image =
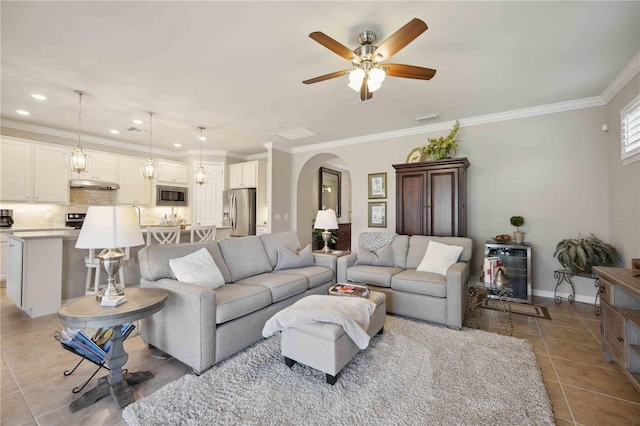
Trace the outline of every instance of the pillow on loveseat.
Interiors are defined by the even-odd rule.
[[[376,251],[372,251],[361,245],[358,247],[357,256],[355,263],[355,265],[360,265],[383,266],[392,267],[396,266],[393,257],[391,247],[389,244]]]
[[[281,246],[277,248],[278,257],[276,267],[275,265],[274,271],[297,268],[308,266],[314,266],[315,263],[310,243],[297,254],[285,247]]]
[[[222,287],[225,283],[223,276],[214,261],[211,255],[205,247],[184,257],[169,260],[170,266],[178,281],[195,284],[205,284],[214,289]]]
[[[429,241],[423,260],[416,269],[417,271],[433,273],[446,276],[447,271],[453,264],[457,263],[460,256],[463,250],[463,247],[452,245],[443,244],[436,241]]]

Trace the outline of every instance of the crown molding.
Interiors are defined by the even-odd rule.
[[[588,98],[510,111],[462,119],[459,120],[461,125],[467,127],[524,118],[556,113],[605,105],[601,96]],[[456,121],[449,121],[434,124],[367,135],[293,148],[291,150],[292,153],[296,153],[320,150],[326,150],[343,146],[423,134],[445,130],[449,130]]]
[[[292,153],[292,148],[284,145],[273,142],[268,142],[263,144],[264,147],[268,150],[276,150],[281,151],[287,153]]]
[[[606,104],[640,71],[640,53],[639,51],[603,92],[601,96],[604,100]]]

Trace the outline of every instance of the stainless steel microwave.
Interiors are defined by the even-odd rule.
[[[156,199],[156,205],[163,206],[188,206],[188,188],[184,187],[162,186],[157,186]]]

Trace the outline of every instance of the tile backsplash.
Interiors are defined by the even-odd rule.
[[[95,204],[87,198],[81,200],[76,199],[70,205],[44,204],[39,204],[1,203],[0,208],[13,210],[13,217],[14,221],[13,228],[50,227],[64,227],[67,213],[85,213],[90,205],[105,205],[104,201],[98,200]],[[160,223],[161,218],[165,216],[169,217],[171,213],[171,207],[151,207],[140,206],[141,214],[141,225],[156,225]],[[187,207],[174,207],[174,212],[187,223],[191,223],[191,210]],[[88,191],[97,193],[108,192],[116,193],[113,191]],[[114,202],[112,202],[106,205],[110,205]]]

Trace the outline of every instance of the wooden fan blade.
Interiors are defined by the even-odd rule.
[[[352,70],[341,70],[343,71],[339,71],[321,76],[303,81],[304,84],[310,84],[315,83],[342,76],[350,72]]]
[[[369,91],[367,82],[367,78],[364,78],[362,82],[361,88],[360,91],[360,99],[361,101],[365,101],[371,99],[373,95],[373,93]]]
[[[378,54],[382,56],[383,60],[386,60],[399,51],[428,29],[427,25],[420,19],[415,18],[408,23],[393,34],[388,38],[377,48],[372,57],[374,58]]]
[[[320,31],[309,33],[309,37],[333,52],[346,59],[350,61],[354,58],[357,58],[357,55],[351,50],[345,46],[328,36],[321,32]]]
[[[429,80],[436,74],[436,70],[432,69],[409,65],[397,64],[385,64],[381,67],[386,70],[386,75],[396,77],[409,78],[414,79]]]

